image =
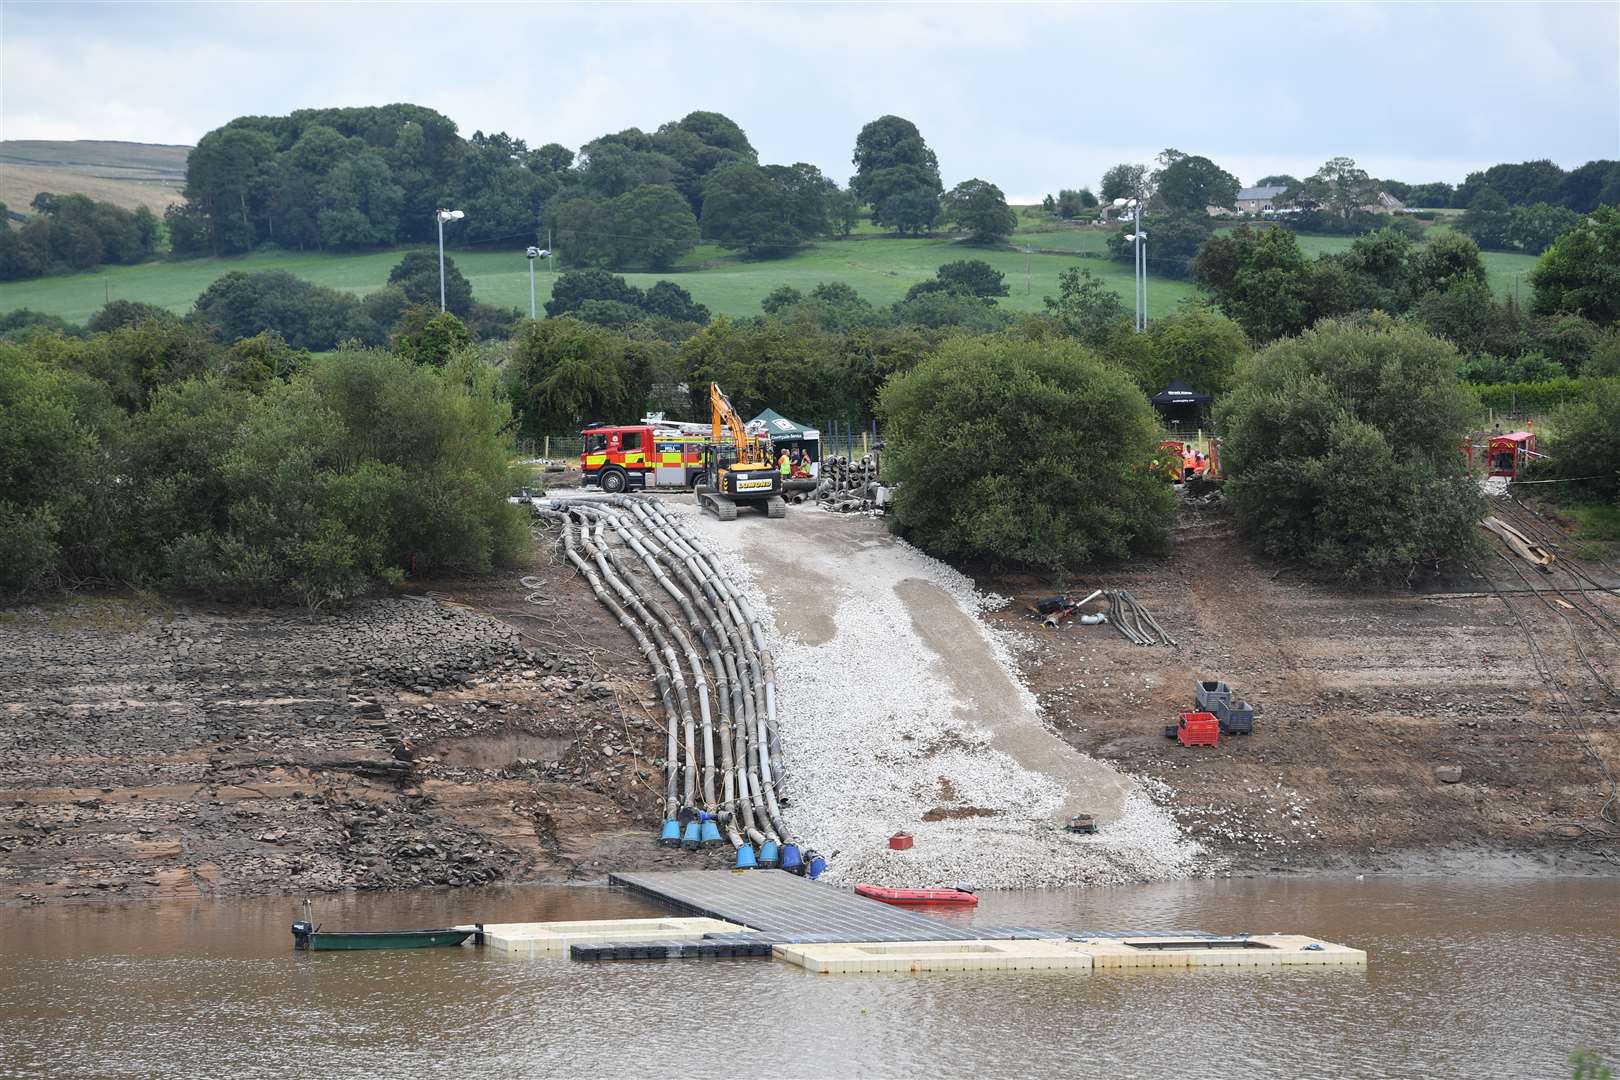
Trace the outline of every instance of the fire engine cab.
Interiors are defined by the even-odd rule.
[[[582,432],[584,447],[581,456],[582,486],[597,486],[609,493],[649,488],[691,488],[704,474],[702,451],[705,440],[701,435],[681,430],[685,425],[643,423],[636,425],[617,426],[602,424],[588,425]]]
[[[1537,454],[1535,433],[1527,431],[1517,431],[1512,433],[1490,436],[1488,443],[1488,475],[1494,477],[1517,478]]]

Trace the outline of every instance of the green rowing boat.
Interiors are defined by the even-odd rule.
[[[360,932],[344,932],[322,931],[308,923],[294,923],[292,929],[297,949],[318,951],[343,950],[409,949],[460,945],[476,931],[472,929],[439,929]]]

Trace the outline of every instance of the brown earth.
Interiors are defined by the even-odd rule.
[[[989,618],[1029,642],[1020,662],[1053,727],[1076,748],[1170,787],[1168,803],[1188,830],[1242,871],[1284,868],[1396,868],[1436,862],[1466,865],[1482,851],[1520,853],[1562,868],[1620,869],[1620,830],[1599,815],[1613,789],[1598,760],[1620,773],[1620,697],[1604,684],[1620,685],[1620,595],[1572,590],[1585,583],[1566,570],[1523,578],[1494,553],[1479,561],[1485,576],[1448,584],[1444,592],[1356,593],[1309,584],[1254,558],[1222,510],[1182,510],[1172,555],[1066,581],[1002,576],[979,582],[1018,601]],[[1130,589],[1179,643],[1177,647],[1138,647],[1107,624],[1044,630],[1023,604],[1061,590],[1080,597],[1099,587]],[[1182,747],[1161,733],[1192,701],[1195,679],[1221,679],[1260,710],[1252,736],[1221,737],[1218,747]],[[1494,595],[1496,588],[1563,587],[1564,593]],[[1549,680],[1510,607],[1534,634]],[[1446,766],[1461,767],[1460,782],[1442,782]],[[1587,567],[1607,585],[1620,584],[1601,567]]]
[[[729,852],[688,853],[658,849],[664,737],[650,680],[585,588],[543,554],[526,588],[519,573],[434,585],[432,594],[377,599],[336,616],[215,606],[161,606],[126,596],[84,597],[0,614],[0,900],[303,892],[599,877],[609,869],[729,865]]]

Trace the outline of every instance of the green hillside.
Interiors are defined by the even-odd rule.
[[[741,316],[760,314],[760,300],[773,289],[786,283],[806,292],[820,282],[845,281],[876,305],[886,305],[902,298],[909,286],[932,276],[941,264],[964,258],[984,259],[1006,274],[1012,294],[1000,302],[1012,311],[1040,310],[1043,296],[1056,295],[1059,272],[1076,264],[1088,268],[1128,298],[1133,288],[1130,267],[1109,261],[976,248],[946,239],[903,239],[885,236],[818,243],[785,260],[749,261],[704,245],[668,274],[625,274],[634,285],[646,286],[659,279],[674,279],[714,313]],[[184,313],[211,282],[229,271],[283,270],[316,283],[363,294],[382,287],[406,249],[347,255],[269,251],[236,258],[159,262],[0,285],[0,313],[24,307],[82,323],[110,298],[141,300]],[[478,301],[527,310],[529,303],[528,264],[520,248],[508,252],[468,251],[449,253],[472,284]],[[1196,291],[1189,283],[1154,279],[1150,291],[1152,307],[1164,312]],[[535,274],[540,304],[548,298],[553,274],[542,270]]]
[[[673,279],[718,315],[745,316],[759,314],[761,298],[784,283],[806,291],[823,281],[845,281],[876,305],[887,305],[903,297],[910,285],[932,276],[941,264],[962,258],[984,259],[1005,274],[1012,293],[1000,303],[1013,311],[1040,311],[1043,297],[1056,294],[1058,275],[1068,267],[1084,267],[1104,280],[1129,302],[1133,287],[1130,266],[1103,258],[1106,230],[1089,229],[1023,230],[1012,237],[1014,248],[1072,251],[1076,254],[1025,254],[1022,250],[978,248],[944,238],[903,239],[885,235],[816,243],[790,258],[755,262],[702,245],[665,274],[625,274],[628,281],[644,287],[659,279]],[[332,254],[267,251],[235,258],[164,261],[0,285],[0,313],[24,307],[82,323],[109,299],[141,300],[184,314],[210,282],[230,271],[283,270],[319,284],[363,294],[379,288],[407,249],[358,254]],[[479,301],[526,310],[529,304],[528,265],[520,248],[509,251],[462,251],[449,253],[470,280]],[[1483,255],[1492,285],[1501,296],[1512,291],[1515,278],[1534,267],[1533,256],[1488,251]],[[1150,277],[1150,313],[1164,313],[1198,292],[1191,283]],[[1348,248],[1352,238],[1302,236],[1299,243],[1308,255]],[[547,300],[553,275],[541,269],[535,276],[540,304]],[[1521,282],[1521,295],[1528,300],[1529,283]]]

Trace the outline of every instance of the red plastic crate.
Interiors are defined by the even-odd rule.
[[[1182,714],[1177,731],[1177,738],[1182,746],[1196,746],[1201,745],[1214,746],[1218,744],[1219,732],[1219,720],[1210,712],[1191,712]]]
[[[896,834],[889,839],[889,847],[894,850],[910,850],[913,846],[913,837],[909,834],[901,832]]]

